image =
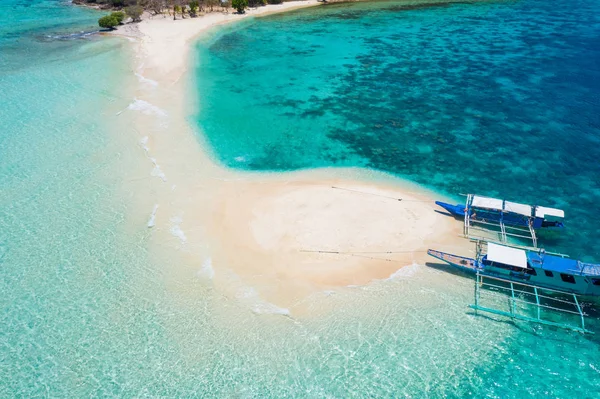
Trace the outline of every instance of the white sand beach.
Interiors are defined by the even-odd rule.
[[[146,225],[151,220],[153,247],[160,251],[170,251],[170,258],[176,266],[170,273],[208,280],[227,297],[238,297],[241,289],[251,288],[253,294],[281,309],[289,309],[308,295],[387,278],[399,269],[417,263],[423,265],[428,259],[425,251],[430,247],[468,254],[472,246],[460,236],[462,223],[437,212],[433,194],[420,187],[375,171],[355,169],[326,169],[288,173],[250,173],[229,170],[216,164],[198,134],[186,119],[198,100],[189,98],[185,82],[190,61],[189,53],[194,39],[211,27],[249,17],[317,5],[317,1],[309,0],[251,10],[245,15],[212,13],[199,18],[173,21],[169,18],[156,17],[128,27],[121,32],[131,38],[135,53],[133,69],[140,79],[131,96],[142,106],[131,109],[127,116],[134,123],[131,133],[140,144],[139,157],[147,173],[125,188],[139,197],[139,214],[135,222]]]

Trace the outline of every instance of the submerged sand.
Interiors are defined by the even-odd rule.
[[[126,34],[133,37],[135,52],[133,68],[139,79],[132,95],[133,104],[127,111],[133,125],[131,133],[139,143],[139,158],[146,166],[147,174],[131,181],[127,189],[136,192],[139,214],[132,217],[141,225],[151,224],[153,250],[167,252],[174,265],[168,271],[182,278],[208,280],[227,297],[243,301],[249,298],[258,298],[278,309],[289,309],[313,293],[341,289],[348,286],[369,284],[373,280],[387,278],[399,269],[416,263],[423,264],[428,260],[426,250],[431,247],[466,254],[470,252],[470,243],[460,237],[462,223],[436,211],[433,194],[422,188],[382,173],[361,169],[327,169],[286,173],[252,173],[229,170],[216,164],[196,131],[186,120],[198,101],[190,97],[185,85],[190,49],[194,39],[216,25],[248,17],[316,5],[315,0],[252,9],[246,16],[227,14],[210,14],[200,18],[176,21],[161,17],[140,23],[134,36],[131,27]]]

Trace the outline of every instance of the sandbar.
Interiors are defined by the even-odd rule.
[[[419,186],[380,172],[356,168],[330,168],[295,172],[263,173],[230,170],[217,163],[202,138],[202,133],[187,120],[198,100],[190,97],[187,85],[190,49],[195,38],[214,26],[250,17],[317,5],[316,0],[308,0],[250,10],[245,16],[213,13],[199,18],[174,21],[168,18],[157,17],[123,29],[119,33],[130,38],[134,51],[132,70],[140,78],[131,91],[132,101],[137,101],[128,114],[132,125],[131,133],[139,144],[139,158],[146,175],[132,181],[127,187],[137,199],[139,214],[132,217],[141,226],[150,225],[154,251],[169,251],[170,272],[185,280],[201,279],[211,284],[229,298],[260,298],[261,303],[274,304],[272,309],[291,309],[304,298],[317,292],[329,292],[388,278],[402,267],[428,262],[426,251],[430,247],[465,254],[470,254],[471,244],[460,236],[462,223],[438,212],[434,202],[435,194]]]

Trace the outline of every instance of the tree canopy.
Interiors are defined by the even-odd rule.
[[[133,22],[140,22],[141,20],[141,16],[143,13],[143,7],[139,6],[140,5],[136,5],[134,6],[130,6],[126,8],[125,9],[125,13],[131,18],[132,18]]]
[[[232,0],[232,7],[235,8],[238,13],[241,14],[245,13],[245,8],[249,7],[248,6],[248,0]]]
[[[112,15],[107,15],[103,17],[99,18],[98,23],[101,28],[112,29],[119,25],[119,20],[115,16],[111,14]]]
[[[110,15],[117,19],[118,23],[118,24],[122,24],[126,16],[124,12],[120,11],[116,12],[114,12]]]

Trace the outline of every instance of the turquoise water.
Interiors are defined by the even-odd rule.
[[[196,83],[199,90],[196,122],[210,144],[215,158],[228,167],[248,170],[287,170],[325,166],[364,166],[391,172],[453,197],[462,192],[475,192],[565,208],[570,228],[560,237],[545,237],[544,246],[584,259],[600,261],[600,246],[596,227],[600,221],[600,146],[600,44],[600,4],[587,1],[562,2],[529,0],[514,2],[417,6],[393,2],[329,6],[256,20],[218,32],[198,45]],[[434,383],[425,382],[433,373],[431,364],[418,383],[405,385],[406,374],[378,390],[372,379],[357,379],[376,394],[442,397],[596,397],[600,380],[598,361],[599,348],[596,337],[582,339],[545,329],[540,335],[517,329],[499,343],[471,331],[471,347],[459,349],[446,340],[448,356],[457,360],[480,347],[491,349],[491,355],[475,367],[449,366]],[[432,343],[416,339],[413,345],[431,348]],[[393,359],[384,361],[399,374]],[[439,328],[452,329],[456,319]]]
[[[196,118],[211,144],[216,158],[229,167],[262,170],[283,170],[321,166],[360,165],[387,171],[420,183],[451,196],[472,192],[565,208],[569,228],[566,235],[545,241],[546,247],[591,261],[600,261],[600,241],[596,232],[600,219],[600,44],[600,4],[587,0],[567,2],[528,0],[471,4],[407,6],[397,2],[333,6],[266,18],[208,41],[198,48],[200,109]]]
[[[322,292],[303,300],[311,315],[284,317],[277,315],[256,315],[247,304],[225,297],[207,281],[172,271],[181,269],[172,256],[153,250],[146,222],[151,207],[139,219],[133,198],[140,195],[135,182],[152,171],[139,145],[139,136],[127,126],[126,112],[117,117],[133,99],[127,88],[135,84],[126,42],[108,37],[71,35],[78,32],[95,30],[96,13],[59,2],[5,2],[0,44],[0,284],[0,397],[7,397],[429,397],[595,397],[600,387],[598,337],[523,325],[516,326],[471,315],[466,308],[472,297],[472,280],[423,266],[409,267],[393,279],[326,295]],[[291,16],[315,23],[324,16],[312,11]],[[364,155],[349,152],[347,164],[371,162]],[[336,154],[350,146],[339,141],[330,151]],[[352,16],[352,6],[335,11]],[[241,154],[251,160],[251,147]]]

